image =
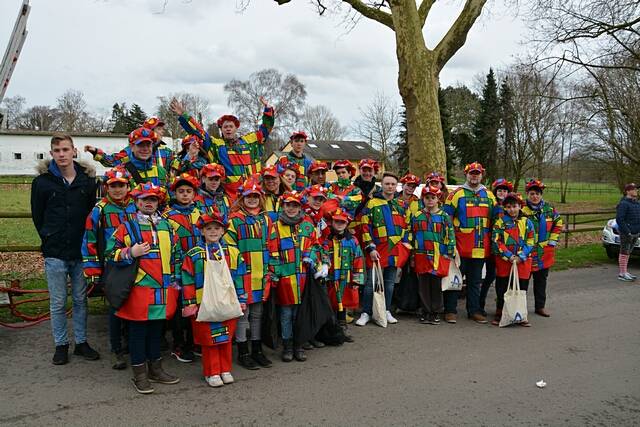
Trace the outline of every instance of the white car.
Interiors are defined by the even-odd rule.
[[[615,218],[608,221],[603,229],[602,235],[602,239],[603,245],[609,258],[613,259],[617,258],[619,253],[620,239],[618,228]],[[640,238],[636,243],[636,244],[633,250],[634,255],[640,254]]]

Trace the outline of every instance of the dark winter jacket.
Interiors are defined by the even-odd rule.
[[[82,260],[81,249],[86,218],[96,202],[96,189],[95,170],[92,166],[74,161],[75,170],[77,175],[71,184],[66,184],[53,160],[47,160],[39,163],[37,168],[38,176],[33,180],[31,190],[31,210],[33,222],[41,238],[41,249],[44,257],[50,257],[65,260]]]
[[[634,199],[626,197],[623,197],[617,207],[616,217],[616,221],[618,228],[620,234],[640,234],[640,202]]]

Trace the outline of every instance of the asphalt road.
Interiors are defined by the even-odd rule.
[[[616,281],[614,266],[551,273],[548,307],[554,316],[548,319],[531,315],[532,328],[499,328],[463,320],[456,325],[422,326],[410,317],[400,317],[400,322],[385,329],[372,325],[351,329],[357,342],[340,347],[309,351],[307,362],[275,363],[274,367],[257,371],[235,370],[236,383],[219,389],[208,388],[202,379],[198,360],[189,366],[168,359],[168,371],[179,374],[183,380],[175,386],[157,386],[154,395],[137,395],[130,383],[128,370],[116,372],[109,368],[105,317],[90,318],[90,342],[106,357],[94,363],[74,358],[67,366],[51,366],[52,345],[48,325],[20,331],[0,329],[0,424],[15,425],[265,425],[472,425],[476,426],[521,425],[631,426],[640,424],[640,329],[638,325],[640,286]],[[547,388],[537,388],[535,383],[543,378]]]

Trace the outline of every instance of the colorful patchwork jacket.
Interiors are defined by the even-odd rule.
[[[133,235],[141,237],[142,241],[149,243],[151,248],[149,253],[140,257],[137,276],[128,298],[123,305],[116,313],[118,317],[128,320],[141,321],[171,319],[175,312],[179,290],[179,275],[181,260],[181,254],[178,237],[167,220],[159,216],[154,216],[154,223],[137,213],[137,220],[120,224],[107,243],[107,252],[106,259],[120,265],[132,264],[135,260],[131,257],[130,248],[136,243],[142,243]]]
[[[269,192],[265,192],[265,210],[270,217],[272,221],[276,221],[278,217],[278,213],[280,210],[280,202],[279,195]]]
[[[380,267],[402,267],[408,258],[408,251],[403,244],[409,244],[404,206],[398,199],[386,200],[380,192],[373,195],[361,212],[362,216],[362,243],[367,252],[375,249],[380,255]],[[371,259],[367,256],[367,268],[373,267]]]
[[[198,220],[202,213],[198,208],[197,204],[193,203],[187,206],[182,206],[176,203],[172,205],[168,210],[163,213],[163,217],[167,219],[173,228],[176,235],[178,236],[182,253],[184,254],[194,247],[201,238],[201,233],[197,225]]]
[[[128,220],[135,218],[137,210],[133,199],[128,197],[120,203],[113,202],[110,197],[106,196],[98,202],[87,217],[85,224],[85,231],[81,250],[83,259],[83,270],[85,277],[90,284],[98,281],[102,275],[107,241],[121,223]],[[98,233],[101,228],[101,235]]]
[[[285,154],[288,161],[299,165],[301,175],[298,176],[296,180],[295,191],[301,192],[309,185],[308,174],[308,170],[314,160],[303,154],[303,157],[298,157],[291,151]]]
[[[102,149],[97,149],[96,153],[92,158],[97,161],[107,168],[111,168],[119,165],[123,165],[133,159],[134,159],[130,146],[129,146],[117,153],[107,154]],[[174,155],[173,151],[163,144],[155,147],[151,159],[151,163],[155,164],[158,168],[169,170],[174,160]]]
[[[342,235],[338,235],[331,233],[327,236],[321,239],[319,243],[314,250],[320,253],[314,257],[320,259],[322,263],[329,266],[329,274],[326,279],[330,293],[335,293],[338,307],[343,304],[343,296],[347,287],[364,286],[364,256],[357,239],[348,232]]]
[[[532,221],[536,236],[536,246],[533,255],[533,262],[532,271],[536,271],[549,268],[555,263],[555,248],[557,244],[563,228],[563,222],[561,217],[554,208],[543,201],[537,206],[533,206],[528,200],[527,203],[522,209],[522,213]]]
[[[262,169],[261,159],[264,153],[264,143],[274,125],[274,109],[268,106],[263,112],[262,123],[258,131],[241,136],[237,141],[230,143],[222,139],[211,137],[197,120],[185,112],[179,117],[179,121],[185,131],[202,139],[205,151],[210,152],[211,162],[219,163],[224,167],[226,174],[226,182],[235,183],[256,173],[260,173]]]
[[[496,277],[508,277],[512,268],[512,264],[509,260],[514,255],[520,258],[521,262],[517,265],[519,279],[529,279],[531,273],[532,263],[531,254],[535,246],[535,239],[534,224],[527,218],[523,216],[515,220],[510,216],[506,214],[497,219],[493,227],[492,239],[495,244],[496,266]]]
[[[491,252],[491,217],[496,200],[492,192],[482,185],[475,191],[471,189],[465,184],[449,194],[443,208],[446,213],[452,218],[456,236],[456,245],[461,258],[472,258],[481,259],[489,257]]]
[[[132,156],[130,146],[123,151],[126,155],[113,162],[101,162],[103,165],[110,164],[126,166],[127,163],[131,163],[139,173],[143,182],[151,182],[155,185],[168,187],[171,178],[169,171],[173,153],[167,148],[162,148],[157,153],[163,153],[168,157],[161,157],[155,154],[147,160],[140,160]],[[135,187],[136,183],[133,176],[130,181],[131,188]],[[94,159],[99,156],[99,150]]]
[[[444,277],[448,275],[450,261],[454,258],[455,252],[455,234],[452,221],[448,214],[441,209],[434,213],[423,209],[411,216],[409,227],[410,237],[409,239],[413,248],[415,265],[414,269],[416,273],[421,274],[427,273],[440,277]],[[445,254],[448,258],[444,258]]]
[[[223,242],[205,244],[202,240],[186,254],[183,260],[181,270],[182,294],[182,302],[183,306],[194,304],[200,305],[203,296],[205,277],[205,266],[207,259],[205,250],[209,252],[209,259],[217,261],[221,260],[221,251],[229,268],[235,287],[239,302],[246,303],[246,294],[243,284],[243,278],[246,273],[246,266],[242,257],[237,248],[230,246]],[[228,322],[199,322],[192,322],[194,334],[194,342],[199,345],[210,346],[230,342],[232,338]]]
[[[269,278],[267,274],[267,268],[269,261],[269,251],[267,247],[267,241],[271,220],[264,211],[256,215],[251,215],[241,210],[229,214],[229,226],[224,238],[227,243],[238,248],[246,264],[246,272],[243,277],[243,282],[247,297],[247,304],[264,301],[269,297]]]
[[[198,194],[195,199],[196,204],[201,212],[211,214],[216,208],[226,222],[228,219],[231,202],[228,197],[224,192],[221,185],[215,193],[211,193],[203,187],[198,190]]]
[[[180,154],[176,155],[171,164],[171,171],[174,176],[177,176],[184,172],[189,172],[193,170],[201,171],[202,167],[209,163],[213,163],[213,158],[210,152],[207,152],[204,156],[201,151],[199,155],[193,158],[186,153],[180,156]]]
[[[328,196],[330,198],[336,198],[340,199],[340,207],[344,209],[353,218],[355,218],[355,213],[363,198],[360,188],[351,183],[344,185],[338,182],[335,182],[330,185]]]
[[[300,304],[307,273],[307,264],[302,261],[306,259],[312,260],[312,248],[318,243],[314,224],[309,217],[303,216],[300,222],[294,225],[286,225],[281,219],[271,224],[267,246],[270,254],[269,269],[276,287],[276,304],[281,305],[287,305]]]

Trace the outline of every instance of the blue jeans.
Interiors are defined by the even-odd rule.
[[[293,338],[293,331],[295,322],[297,315],[299,304],[295,304],[293,305],[285,305],[279,306],[280,312],[281,332],[283,340],[288,340]]]
[[[164,320],[149,320],[147,321],[128,321],[129,331],[129,345],[131,365],[135,366],[143,364],[147,361],[155,361],[161,358],[160,349],[160,344]]]
[[[382,269],[383,275],[385,300],[387,308],[391,305],[396,275],[397,273],[397,267],[386,267]],[[372,316],[373,294],[373,283],[372,279],[374,274],[372,269],[367,269],[366,273],[367,275],[364,290],[363,311]]]
[[[482,281],[482,270],[485,259],[461,258],[461,271],[465,278],[466,286],[466,307],[468,316],[478,313],[483,313],[480,304],[480,292]],[[457,313],[457,304],[459,295],[459,291],[447,291],[443,293],[444,299],[445,313]]]
[[[51,322],[53,338],[56,346],[68,345],[66,306],[67,298],[67,279],[70,278],[72,295],[72,316],[75,344],[86,343],[87,307],[87,287],[82,268],[82,260],[67,261],[48,257],[45,261],[45,272],[49,293]]]

